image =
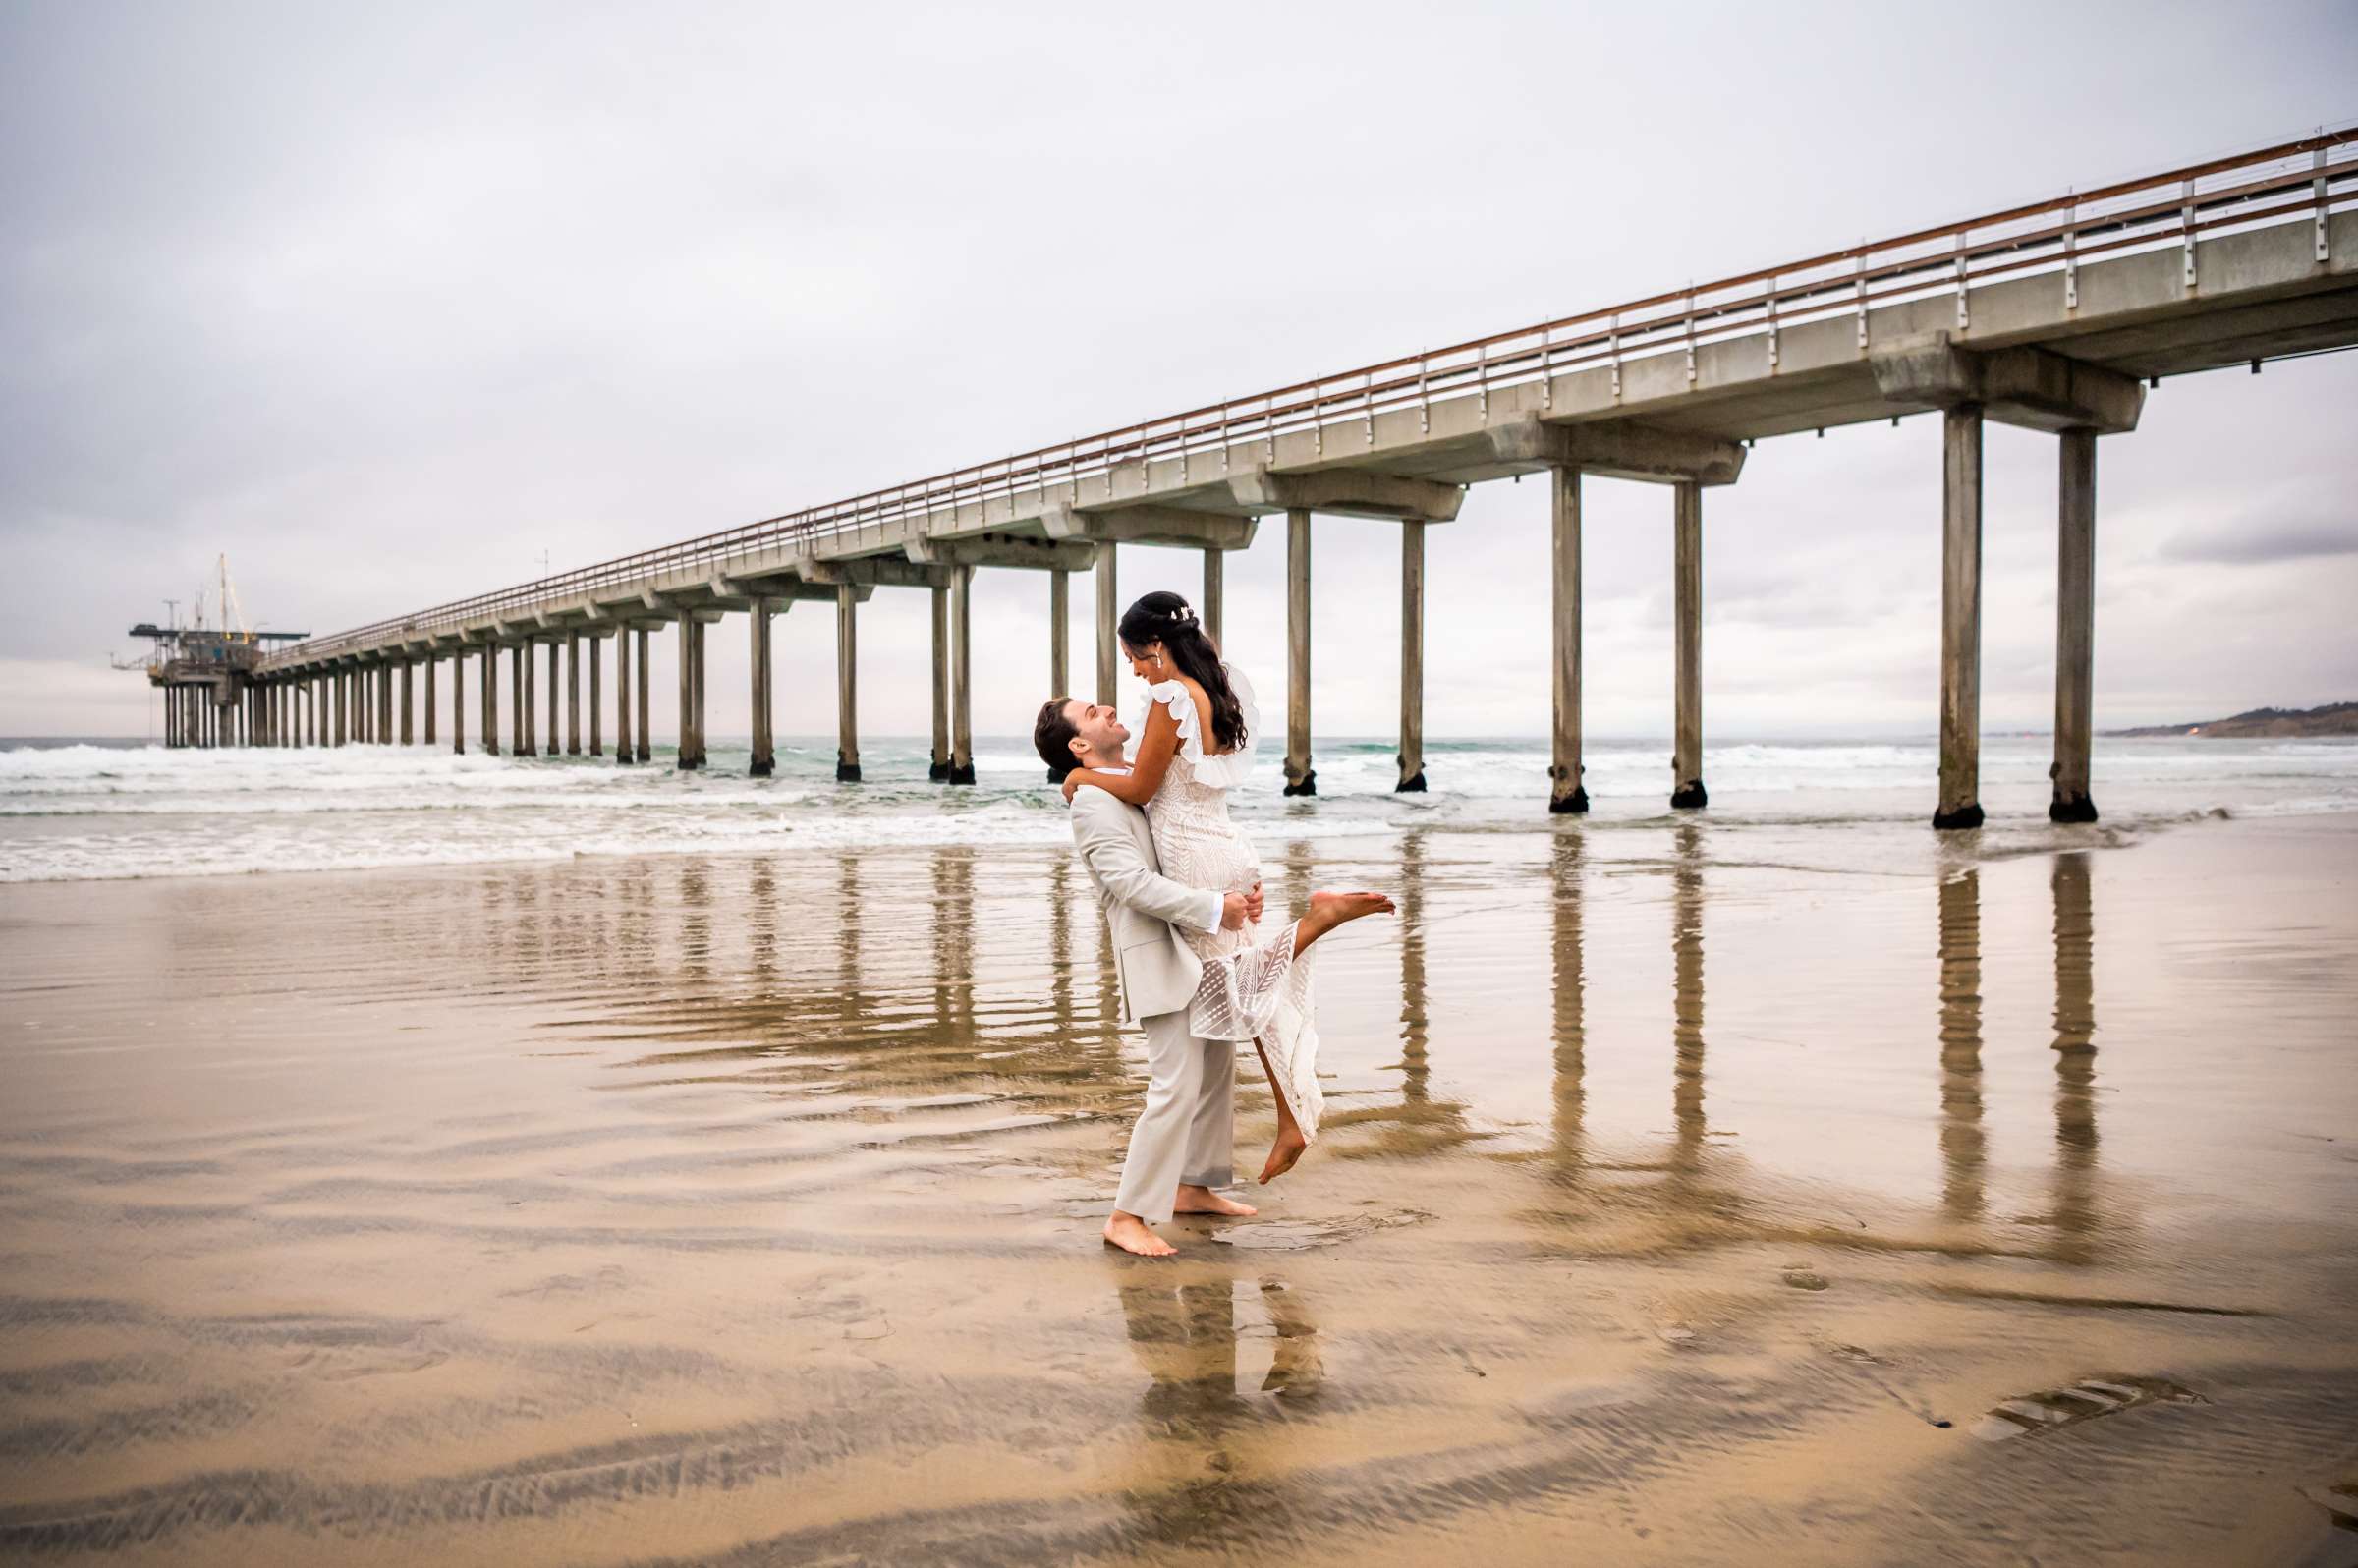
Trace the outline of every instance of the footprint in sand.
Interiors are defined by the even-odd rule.
[[[1998,1441],[2046,1432],[2096,1418],[2156,1403],[2204,1404],[2210,1402],[2193,1391],[2162,1378],[2089,1378],[2063,1389],[2049,1390],[2003,1401],[1986,1414],[1970,1434],[1983,1441]]]

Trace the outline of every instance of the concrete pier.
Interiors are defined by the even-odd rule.
[[[450,683],[451,716],[450,730],[453,753],[460,756],[465,754],[466,652],[463,646],[452,650]]]
[[[836,585],[836,614],[837,695],[839,745],[835,776],[838,783],[861,781],[857,713],[857,600],[855,588],[848,583]]]
[[[1556,813],[1585,813],[1591,806],[1583,781],[1582,680],[1582,475],[1577,467],[1559,464],[1549,470],[1551,509],[1551,683],[1552,704],[1549,812]]]
[[[746,527],[299,643],[193,699],[188,731],[226,745],[283,722],[271,706],[240,701],[256,676],[327,677],[317,695],[338,735],[384,740],[382,667],[454,644],[509,646],[615,624],[639,633],[637,720],[618,692],[628,756],[648,756],[646,627],[692,614],[712,620],[766,598],[837,598],[840,767],[857,777],[855,586],[934,588],[934,769],[958,767],[961,620],[945,572],[955,566],[1051,569],[1052,684],[1072,696],[1064,576],[1093,564],[1097,576],[1097,700],[1119,691],[1117,545],[1244,549],[1262,518],[1287,516],[1287,793],[1312,795],[1311,516],[1401,521],[1418,536],[1403,541],[1401,784],[1420,774],[1423,526],[1452,519],[1469,487],[1544,472],[1552,476],[1554,694],[1550,810],[1582,811],[1581,476],[1680,485],[1674,516],[1675,688],[1674,800],[1702,805],[1700,486],[1734,483],[1753,441],[1930,411],[1944,419],[1940,826],[1978,823],[1981,426],[1985,419],[2062,435],[2054,816],[2091,812],[2094,437],[2133,429],[2147,380],[2358,344],[2358,127],[2347,127],[2167,173],[2007,210],[1822,256],[1540,323],[777,516]],[[1224,634],[1223,563],[1207,555],[1199,613],[1215,641]]]
[[[1095,567],[1096,645],[1095,703],[1112,704],[1117,700],[1120,660],[1118,622],[1122,606],[1118,597],[1118,566],[1114,542],[1098,544]]]
[[[636,704],[636,757],[639,762],[650,761],[651,756],[650,686],[649,630],[643,626],[636,629],[637,643]]]
[[[632,656],[633,629],[625,625],[618,632],[616,638],[616,759],[619,764],[630,764],[636,760],[633,738],[632,711],[633,693]]]
[[[757,595],[749,615],[752,753],[750,776],[766,777],[775,774],[772,702],[771,601]]]
[[[1199,607],[1199,621],[1216,648],[1220,645],[1224,617],[1224,551],[1214,546],[1203,549],[1203,588]]]
[[[535,755],[536,747],[532,736],[531,721],[532,694],[533,684],[530,642],[523,642],[514,645],[510,662],[510,678],[513,712],[511,720],[511,756],[521,759]]]
[[[948,588],[937,586],[929,590],[931,663],[929,686],[931,732],[928,777],[933,782],[948,782],[951,774],[951,745],[949,735],[949,624]]]
[[[435,696],[437,658],[430,654],[422,661],[422,743],[430,748],[437,742],[437,713]]]
[[[972,631],[971,587],[977,568],[967,565],[953,566],[949,588],[951,750],[948,783],[972,786],[977,781],[972,750],[971,656]]]
[[[406,662],[400,667],[398,700],[399,711],[399,740],[403,746],[415,745],[414,720],[414,698],[412,666]]]
[[[1402,573],[1400,721],[1397,793],[1425,793],[1428,787],[1422,764],[1422,740],[1425,611],[1425,539],[1427,523],[1409,519],[1401,524]]]
[[[1702,485],[1688,479],[1674,484],[1674,747],[1672,764],[1675,784],[1669,802],[1674,809],[1699,809],[1709,804],[1702,774],[1702,590],[1701,568]]]
[[[560,669],[564,640],[552,638],[547,641],[547,692],[545,740],[541,749],[542,756],[554,756],[560,754],[561,728]]]
[[[568,635],[565,641],[566,674],[566,754],[579,756],[582,752],[581,733],[581,636],[575,633]]]
[[[1285,797],[1316,795],[1316,774],[1311,761],[1311,512],[1298,508],[1287,511],[1287,629],[1288,633],[1287,748],[1283,768]]]
[[[2050,821],[2084,823],[2099,819],[2090,792],[2092,737],[2095,508],[2097,433],[2090,428],[2065,429],[2059,436],[2057,624],[2052,796],[2049,812]]]
[[[379,664],[377,672],[377,723],[373,738],[377,744],[387,746],[394,744],[394,670],[391,664]]]
[[[1933,825],[1943,830],[1979,828],[1985,819],[1978,798],[1982,554],[1983,406],[1966,402],[1946,409],[1944,417],[1942,543],[1942,674],[1938,801]]]

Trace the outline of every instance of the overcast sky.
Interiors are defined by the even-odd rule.
[[[1352,365],[2358,118],[2358,5],[1846,7],[1301,6],[154,5],[0,3],[0,734],[141,734],[152,712],[143,681],[106,666],[227,552],[248,612],[266,627],[327,631],[926,474]],[[2105,726],[2358,698],[2358,353],[2163,382],[2137,433],[2102,443],[2097,711]],[[1713,735],[1930,732],[1937,719],[1938,424],[1922,419],[1761,444],[1738,486],[1706,494],[1706,710]],[[1428,730],[1437,735],[1541,734],[1547,720],[1544,484],[1485,485],[1432,541]],[[1587,721],[1599,735],[1666,734],[1671,695],[1668,491],[1590,481]],[[2052,709],[2054,441],[1994,425],[1989,433],[1984,720],[1993,729],[2045,727]],[[1389,735],[1397,714],[1397,529],[1328,518],[1316,524],[1316,709],[1320,733]],[[1047,682],[1046,579],[1001,571],[977,582],[977,730],[1023,733]],[[926,596],[882,590],[863,615],[862,717],[876,736],[925,729]],[[1282,692],[1284,529],[1273,523],[1228,572],[1229,653]],[[832,732],[831,616],[804,605],[778,624],[782,730]],[[745,729],[743,621],[713,643],[711,730]],[[1121,589],[1199,586],[1194,554],[1127,549]],[[1090,669],[1090,590],[1074,580],[1075,678]]]

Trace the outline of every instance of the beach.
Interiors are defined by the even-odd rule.
[[[191,767],[407,768],[386,791],[472,788],[423,751],[175,758],[113,823],[54,806],[80,783],[24,783],[0,894],[0,1558],[64,1563],[1926,1562],[2358,1562],[2358,840],[2350,748],[2274,752],[2227,782],[2198,743],[2155,743],[2150,778],[2097,777],[2105,823],[2056,829],[2019,806],[2047,786],[1993,743],[1988,831],[1935,836],[1912,756],[1848,790],[1765,756],[1700,814],[1605,797],[1594,820],[1554,819],[1505,792],[1418,801],[1256,799],[1243,810],[1283,911],[1319,886],[1377,886],[1401,906],[1321,944],[1318,978],[1327,1119],[1319,1143],[1248,1221],[1178,1220],[1172,1261],[1114,1255],[1097,1238],[1144,1084],[1140,1036],[1118,1030],[1101,923],[1049,793],[999,753],[1000,782],[945,807],[887,776],[869,814],[738,800],[755,786],[551,762],[482,766],[519,798],[447,829],[322,772],[313,793],[358,799],[276,812]],[[1241,1067],[1237,1166],[1256,1171],[1274,1123],[1265,1083]],[[170,828],[204,818],[215,831],[219,875],[159,874]],[[672,792],[619,839],[583,792]]]

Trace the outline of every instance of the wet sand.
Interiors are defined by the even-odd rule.
[[[2086,832],[1986,860],[1928,834],[1881,866],[1826,853],[1840,828],[1731,831],[1702,823],[1288,842],[1264,832],[1277,903],[1323,884],[1383,886],[1404,912],[1334,937],[1319,972],[1329,1121],[1321,1143],[1247,1222],[1180,1221],[1172,1262],[1111,1256],[1096,1240],[1141,1085],[1137,1039],[1114,1032],[1099,920],[1063,853],[964,847],[0,888],[0,1557],[124,1563],[1915,1562],[2353,1562],[2358,1509],[2358,820],[2199,822],[2136,842]],[[1244,1073],[1237,1163],[1256,1170],[1272,1124],[1266,1088]]]

